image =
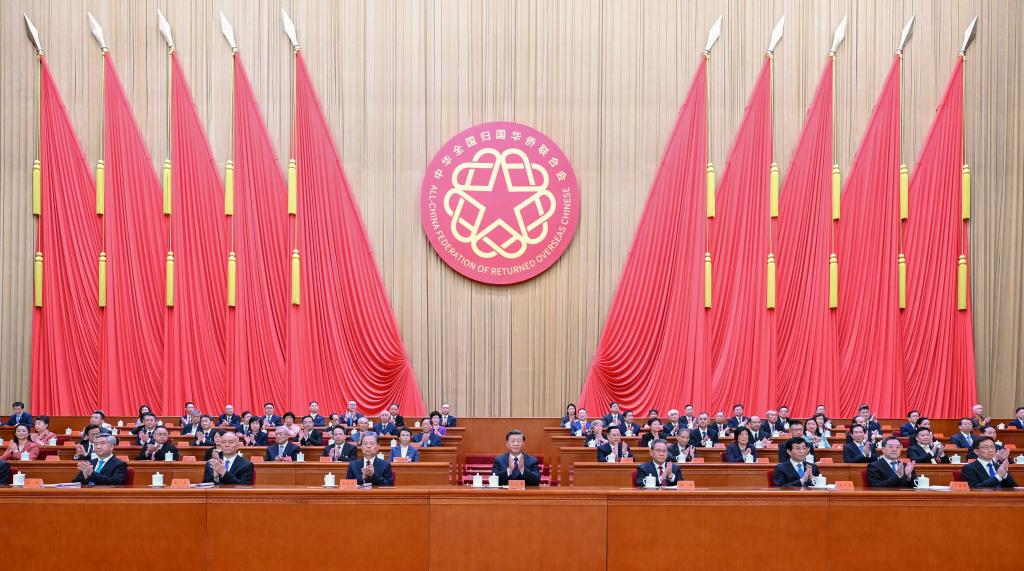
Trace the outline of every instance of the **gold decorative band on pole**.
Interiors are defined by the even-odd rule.
[[[832,168],[832,220],[840,220],[841,196],[841,173],[838,165],[834,164]]]
[[[107,305],[107,257],[105,252],[100,252],[99,257],[98,280],[98,306],[104,309]]]
[[[905,255],[902,252],[898,257],[898,307],[902,310],[907,308],[907,264]]]
[[[710,309],[712,306],[712,261],[710,252],[706,252],[704,260],[704,305],[705,309]]]
[[[838,306],[838,279],[839,281],[837,254],[831,253],[829,261],[829,309],[836,309]]]
[[[227,160],[225,167],[225,174],[224,178],[225,192],[225,200],[224,207],[226,216],[234,216],[234,168],[232,160]]]
[[[32,211],[35,216],[39,216],[41,213],[41,164],[39,159],[35,159],[33,163],[32,174]]]
[[[43,255],[41,252],[37,251],[35,255],[34,264],[34,306],[40,309],[43,305]]]
[[[174,307],[174,255],[172,251],[168,251],[166,259],[166,307]]]
[[[776,309],[776,261],[773,253],[769,253],[767,261],[767,309]]]
[[[779,169],[777,163],[773,161],[770,168],[770,218],[778,218],[779,214],[779,186],[780,182]]]
[[[292,253],[291,262],[291,274],[292,280],[291,303],[296,306],[300,305],[300,259],[299,252],[296,248]]]
[[[910,175],[908,167],[904,164],[901,164],[899,174],[899,202],[900,220],[907,220],[909,213],[909,179]]]
[[[962,220],[969,220],[971,216],[971,172],[970,168],[966,163],[962,167]]]
[[[170,159],[165,159],[163,166],[163,215],[170,215],[172,208],[172,196],[171,163]]]
[[[715,169],[712,163],[708,162],[706,169],[706,214],[709,219],[715,217],[716,207],[715,201],[716,181],[716,176]]]
[[[967,310],[968,273],[967,260],[965,255],[961,254],[958,259],[957,276],[957,310],[962,311]]]
[[[290,159],[288,166],[287,176],[288,192],[288,215],[297,215],[297,165],[295,159]]]
[[[105,212],[105,165],[103,159],[98,159],[96,166],[95,174],[96,194],[96,214],[103,216]]]
[[[227,301],[228,307],[236,307],[236,296],[237,289],[236,285],[237,273],[237,264],[236,255],[233,251],[229,254],[227,270]]]

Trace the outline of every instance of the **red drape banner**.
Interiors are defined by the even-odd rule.
[[[89,166],[45,58],[40,58],[40,111],[41,212],[37,228],[36,247],[44,258],[43,306],[34,310],[32,337],[31,398],[34,410],[60,415],[80,414],[95,407],[98,402],[99,338],[101,316],[97,301],[98,254],[100,247],[100,228],[95,212],[95,188]]]
[[[769,204],[770,172],[773,158],[771,92],[771,59],[766,57],[731,150],[719,189],[717,215],[711,225],[710,240],[713,263],[714,306],[711,310],[710,354],[712,361],[712,390],[705,407],[730,414],[733,403],[742,403],[751,411],[761,412],[775,405],[777,363],[775,310],[767,309],[767,266],[772,236]]]
[[[237,306],[228,311],[227,360],[229,399],[234,403],[258,406],[267,400],[282,405],[288,401],[285,356],[287,324],[286,309],[289,303],[289,246],[286,184],[240,56],[234,55],[234,112],[233,116],[234,210],[229,234],[237,259]]]
[[[900,124],[900,62],[898,56],[892,64],[851,167],[841,199],[842,230],[839,234],[839,280],[841,296],[838,313],[841,364],[836,415],[852,415],[860,403],[867,402],[879,416],[900,417],[905,413],[904,369],[901,357],[902,337],[898,299]]]
[[[905,249],[908,262],[907,307],[903,314],[903,360],[905,365],[908,406],[938,417],[955,417],[967,414],[977,396],[972,321],[968,283],[967,310],[957,310],[957,259],[964,254],[969,262],[968,226],[961,214],[961,169],[964,163],[963,149],[964,61],[958,59],[910,181],[910,211],[906,226]]]
[[[291,305],[288,356],[292,404],[297,407],[317,398],[324,410],[342,410],[348,399],[356,400],[361,410],[374,415],[396,401],[405,415],[422,416],[425,410],[364,226],[303,58],[300,51],[295,58],[296,88],[296,113],[292,147],[297,166],[297,247],[301,256],[301,305]]]
[[[165,378],[162,410],[166,413],[176,411],[186,401],[192,401],[202,411],[218,411],[227,403],[226,342],[226,262],[228,253],[223,191],[216,164],[177,55],[172,53],[171,101],[172,223],[169,249],[175,256],[174,307],[166,309]]]
[[[825,404],[830,411],[837,411],[834,388],[838,378],[838,341],[835,311],[829,309],[829,259],[834,250],[835,223],[832,218],[831,182],[833,159],[833,61],[829,59],[819,82],[781,190],[778,250],[778,384],[777,403],[789,405],[792,415],[803,416],[812,415],[817,404]]]
[[[707,384],[706,311],[703,306],[704,276],[704,258],[707,242],[705,167],[707,163],[707,66],[703,57],[680,111],[653,184],[626,261],[622,276],[592,364],[580,397],[580,405],[603,412],[611,401],[618,401],[625,409],[645,412],[651,407],[662,409],[688,402],[703,403],[708,393]]]
[[[163,362],[165,281],[164,260],[166,255],[167,223],[163,219],[161,203],[162,188],[110,55],[104,54],[104,155],[106,178],[103,246],[107,254],[107,307],[103,310],[100,370],[100,403],[110,414],[128,414],[136,412],[139,404],[150,404],[159,414],[163,393]]]

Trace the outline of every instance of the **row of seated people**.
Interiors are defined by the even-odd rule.
[[[973,488],[1014,489],[1017,485],[1009,471],[1009,450],[997,450],[996,443],[989,437],[983,436],[976,438],[972,445],[976,460],[964,465],[960,472],[960,479]],[[902,444],[898,436],[883,437],[880,455],[867,463],[866,472],[867,486],[871,488],[915,488],[915,468],[918,462],[901,458]],[[773,485],[777,487],[810,487],[815,477],[820,476],[818,466],[808,460],[811,446],[803,437],[792,437],[783,444],[787,456],[775,466],[772,476]],[[672,449],[667,440],[659,438],[654,441],[651,450],[652,461],[637,465],[634,482],[637,487],[674,486],[684,479],[681,464],[670,459]]]

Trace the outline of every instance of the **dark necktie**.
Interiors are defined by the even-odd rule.
[[[513,468],[513,472],[518,472],[519,470],[519,463],[518,458],[514,458]]]
[[[990,477],[996,477],[996,472],[994,468],[993,463],[989,462],[987,466],[987,470]]]

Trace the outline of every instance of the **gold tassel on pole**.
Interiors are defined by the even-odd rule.
[[[898,257],[898,303],[899,309],[906,309],[907,305],[907,271],[905,255],[901,253]]]
[[[237,264],[236,255],[233,251],[229,254],[227,272],[228,283],[227,284],[227,301],[228,307],[236,307],[236,292]]]
[[[230,216],[234,216],[234,169],[232,160],[227,160],[225,167],[225,175],[224,179],[225,191],[225,215]]]
[[[905,164],[901,164],[899,174],[899,198],[900,220],[908,220],[909,208],[908,204],[909,200],[909,169]]]
[[[767,267],[767,309],[776,309],[776,261],[773,253],[768,254]]]
[[[710,309],[712,306],[712,261],[710,253],[706,252],[704,260],[704,305],[705,309]]]
[[[706,169],[706,188],[707,186],[706,206],[707,218],[714,218],[716,209],[715,199],[716,177],[715,169],[712,163],[708,162]]]
[[[779,168],[776,162],[772,161],[770,169],[770,218],[778,218],[779,214]]]
[[[841,188],[841,173],[838,165],[834,164],[832,168],[832,220],[840,220]]]
[[[40,309],[43,305],[43,255],[41,252],[37,251],[35,255],[34,266],[34,306]]]
[[[967,260],[965,255],[961,254],[958,259],[957,278],[957,310],[962,311],[967,310],[967,285],[968,275]]]
[[[35,159],[33,164],[32,177],[32,211],[35,216],[39,216],[41,213],[41,165],[39,159]]]
[[[166,307],[174,307],[174,256],[173,252],[169,251],[166,258]]]
[[[172,200],[171,195],[172,191],[171,184],[171,163],[170,159],[165,159],[163,166],[163,215],[170,215],[172,208]]]
[[[99,307],[104,308],[107,306],[107,277],[106,273],[107,257],[105,252],[101,252],[99,255],[98,290],[98,303]]]
[[[291,264],[292,282],[291,301],[292,305],[300,306],[300,261],[299,252],[297,249],[292,252]]]
[[[96,213],[99,215],[104,215],[105,209],[105,167],[103,159],[99,159],[97,162],[95,174],[96,192]]]
[[[970,167],[965,163],[962,168],[962,220],[969,220],[971,216],[971,174]]]
[[[288,167],[287,179],[288,187],[288,215],[296,215],[297,211],[297,165],[295,159],[290,159]]]
[[[838,268],[837,255],[833,252],[830,256],[829,265],[829,309],[836,309],[838,306],[838,277],[839,279]]]

